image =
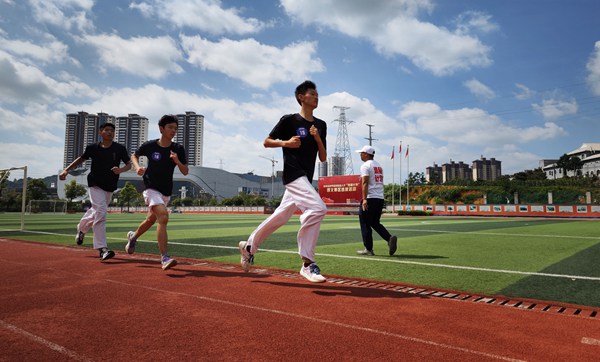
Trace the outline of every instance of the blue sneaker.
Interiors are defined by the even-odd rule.
[[[164,255],[161,257],[162,269],[162,270],[166,270],[171,268],[177,265],[177,261],[169,256],[170,255]]]
[[[136,243],[135,236],[135,232],[131,231],[129,231],[127,235],[127,239],[128,241],[125,247],[125,251],[126,250],[128,254],[133,254],[135,250]]]

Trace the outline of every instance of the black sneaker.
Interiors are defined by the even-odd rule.
[[[83,232],[79,231],[78,232],[75,239],[77,245],[82,245],[83,243],[85,234]]]
[[[111,250],[107,248],[103,248],[99,250],[99,256],[101,260],[101,261],[105,261],[115,256],[115,253]]]
[[[396,252],[397,248],[397,237],[395,236],[391,236],[388,242],[389,254],[390,256],[395,254],[394,253]]]

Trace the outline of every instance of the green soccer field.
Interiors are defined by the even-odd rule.
[[[317,247],[317,261],[323,274],[364,278],[457,290],[473,293],[499,294],[517,298],[530,298],[600,307],[600,251],[599,222],[595,220],[553,220],[504,218],[384,217],[383,223],[391,233],[398,236],[398,250],[394,256],[387,256],[387,244],[375,234],[375,257],[356,256],[356,251],[363,248],[357,216],[327,216],[322,224],[320,238]],[[210,215],[172,214],[168,226],[170,255],[210,260],[227,263],[239,263],[238,241],[245,240],[266,215]],[[25,216],[25,232],[20,232],[20,214],[0,214],[0,237],[73,245],[76,225],[82,214],[73,215],[46,213]],[[255,267],[262,266],[286,269],[293,271],[299,270],[301,262],[297,252],[296,235],[299,225],[298,217],[293,217],[290,222],[267,239],[255,257]],[[134,230],[146,215],[140,214],[109,214],[107,232],[109,247],[123,251],[127,231]],[[155,227],[141,237],[136,251],[157,254],[158,248],[155,239]],[[92,232],[86,236],[84,245],[91,248]]]

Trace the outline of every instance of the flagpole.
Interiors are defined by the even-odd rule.
[[[400,184],[399,201],[400,209],[402,209],[401,195],[402,193],[402,182],[401,184],[402,176],[401,178],[402,172],[401,158],[402,152],[402,142],[400,142],[399,151],[399,174],[399,186]]]
[[[409,156],[410,158],[409,151],[409,145],[407,145],[406,155],[407,161],[407,201],[406,206],[407,204],[407,211],[408,209],[410,204],[409,197],[409,184],[410,180],[409,175],[410,177],[409,164]]]
[[[394,146],[392,146],[392,213],[394,213],[395,212],[396,206],[394,203],[394,179],[396,176],[396,169],[394,166]]]

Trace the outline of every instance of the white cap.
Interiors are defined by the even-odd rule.
[[[366,145],[360,150],[355,151],[358,153],[366,153],[370,155],[374,155],[375,153],[375,151],[373,147],[368,145]]]

